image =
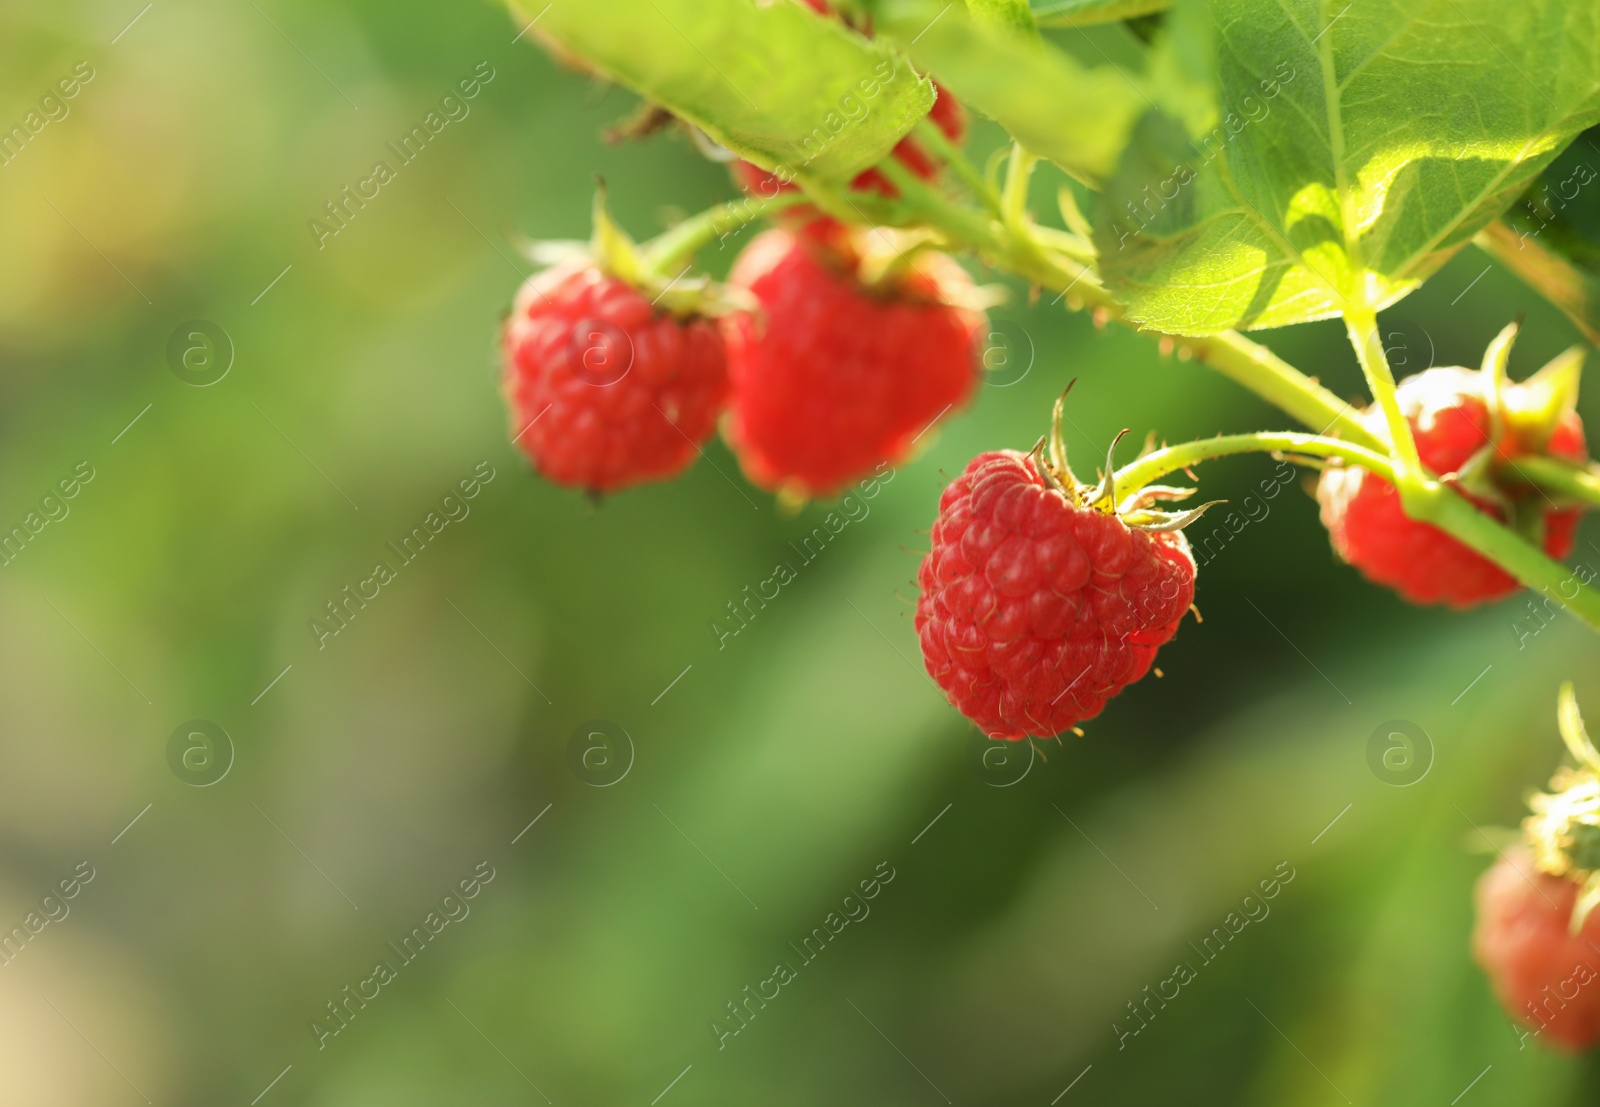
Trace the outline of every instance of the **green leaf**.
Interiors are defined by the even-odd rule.
[[[1110,174],[1136,120],[1149,105],[1133,77],[1110,66],[1090,68],[1049,44],[1024,38],[1005,29],[979,24],[961,4],[935,0],[882,0],[873,8],[880,35],[897,38],[915,61],[968,106],[994,118],[1031,152],[1048,159],[1086,183],[1097,184]]]
[[[1591,345],[1600,346],[1600,275],[1569,260],[1555,244],[1525,237],[1502,221],[1496,221],[1475,238],[1476,244],[1565,314],[1582,333]]]
[[[534,0],[513,0],[524,21],[538,18],[533,30],[611,78],[696,125],[728,149],[770,171],[844,181],[882,159],[932,106],[932,86],[893,51],[798,3],[757,4],[751,0],[620,0],[538,3]]]
[[[1600,118],[1600,8],[1551,0],[1211,0],[1206,9],[1218,110],[1208,130],[1179,124],[1172,113],[1153,112],[1142,121],[1109,187],[1096,232],[1103,276],[1136,321],[1170,333],[1203,334],[1239,327],[1275,326],[1382,308],[1406,295],[1498,216],[1579,131]]]
[[[1032,6],[1035,20],[1041,27],[1080,27],[1121,21],[1165,11],[1171,4],[1171,0],[1035,0]]]
[[[1552,162],[1504,217],[1480,233],[1474,242],[1566,314],[1592,345],[1600,345],[1600,182],[1600,130],[1590,130]]]
[[[1031,38],[1038,38],[1038,29],[1027,0],[966,0],[966,7],[975,20]]]

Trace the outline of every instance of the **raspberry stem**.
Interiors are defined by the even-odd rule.
[[[1345,310],[1346,330],[1374,398],[1383,414],[1388,429],[1392,452],[1397,463],[1398,486],[1403,497],[1409,492],[1408,485],[1426,478],[1409,424],[1399,407],[1395,381],[1378,330],[1374,313],[1364,308],[1350,307]]]
[[[1600,472],[1592,465],[1576,465],[1557,458],[1537,455],[1527,455],[1505,463],[1502,470],[1510,477],[1524,481],[1543,492],[1561,495],[1584,504],[1600,506]]]
[[[1031,154],[1019,143],[1014,142],[1009,159],[1002,197],[1002,217],[1007,231],[1015,238],[1025,241],[1029,238],[1026,229],[1028,221],[1028,188],[1037,157]]]
[[[1249,452],[1265,452],[1340,459],[1370,470],[1392,481],[1395,474],[1393,460],[1377,452],[1344,440],[1296,432],[1256,432],[1212,437],[1162,448],[1137,459],[1116,472],[1116,484],[1126,495],[1169,474],[1181,471],[1206,460]]]
[[[1600,591],[1584,586],[1570,569],[1543,553],[1423,470],[1409,426],[1398,409],[1394,381],[1371,310],[1346,310],[1347,329],[1377,402],[1385,413],[1396,457],[1386,457],[1391,445],[1369,431],[1353,407],[1264,348],[1233,332],[1203,337],[1168,337],[1178,350],[1200,359],[1321,433],[1309,436],[1280,431],[1212,439],[1209,445],[1192,444],[1194,461],[1220,455],[1216,444],[1233,442],[1237,448],[1220,453],[1274,450],[1343,457],[1388,478],[1399,490],[1407,516],[1434,525],[1501,566],[1522,584],[1545,595],[1600,632]],[[955,245],[971,249],[987,261],[1033,283],[1092,306],[1104,317],[1131,324],[1091,267],[1051,249],[1034,236],[1020,242],[1013,227],[982,212],[956,205],[890,158],[878,166],[901,194],[895,201],[855,191],[852,206],[879,222],[897,226],[922,225],[936,229]],[[1159,453],[1132,463],[1118,478],[1120,484],[1131,472],[1146,482],[1156,479],[1161,462],[1151,462]],[[1342,439],[1322,438],[1333,431]]]
[[[1122,307],[1100,283],[1092,267],[1075,260],[1043,236],[1019,243],[1007,226],[980,213],[952,203],[890,158],[878,166],[902,194],[898,202],[856,195],[861,204],[890,224],[922,223],[937,229],[956,244],[964,246],[1033,283],[1090,306],[1108,318],[1141,329],[1126,319]],[[1183,356],[1191,356],[1247,388],[1305,425],[1323,433],[1337,431],[1349,441],[1377,448],[1383,445],[1362,422],[1356,409],[1258,344],[1233,331],[1206,337],[1161,336]]]
[[[979,203],[992,215],[999,216],[1001,209],[1000,197],[964,152],[954,145],[939,127],[925,116],[916,125],[913,132],[917,141],[954,174]]]
[[[801,191],[784,191],[771,197],[759,199],[746,198],[713,207],[688,218],[642,246],[640,250],[643,268],[651,275],[666,278],[674,276],[702,248],[715,239],[723,237],[756,220],[807,201]]]

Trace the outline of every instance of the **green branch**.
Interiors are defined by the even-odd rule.
[[[952,203],[890,158],[879,167],[893,181],[903,197],[898,204],[879,200],[873,216],[898,225],[917,221],[943,232],[948,238],[1041,287],[1055,291],[1072,306],[1088,305],[1107,318],[1132,326],[1114,297],[1105,289],[1090,266],[1049,245],[1046,235],[1019,240],[1008,225]],[[1193,357],[1252,391],[1317,433],[1337,433],[1349,441],[1374,448],[1387,448],[1366,426],[1355,408],[1266,349],[1234,331],[1207,337],[1160,336],[1180,354]]]
[[[643,246],[642,251],[644,263],[651,271],[666,276],[672,276],[692,259],[695,253],[709,243],[759,219],[805,202],[805,193],[795,190],[782,192],[765,199],[745,198],[712,208],[686,219]]]
[[[1350,342],[1354,348],[1370,390],[1384,418],[1398,471],[1403,478],[1423,476],[1423,470],[1409,424],[1399,407],[1395,381],[1377,328],[1375,314],[1347,306],[1345,321]],[[1403,482],[1399,488],[1404,496],[1407,487]]]
[[[1563,497],[1577,504],[1600,507],[1600,471],[1591,465],[1577,465],[1554,458],[1541,456],[1528,456],[1506,463],[1502,470],[1513,479],[1519,479],[1546,493]]]
[[[1261,452],[1339,459],[1368,469],[1387,479],[1393,480],[1394,468],[1391,459],[1380,453],[1342,440],[1297,432],[1256,432],[1215,437],[1162,448],[1135,460],[1116,472],[1116,486],[1120,490],[1134,491],[1169,474],[1182,471],[1205,460],[1244,453]]]
[[[1340,434],[1342,440],[1288,433],[1232,436],[1191,445],[1193,461],[1216,455],[1220,444],[1236,446],[1231,452],[1266,449],[1334,457],[1369,468],[1395,485],[1410,518],[1432,524],[1504,568],[1522,584],[1552,597],[1595,630],[1600,630],[1600,592],[1583,586],[1568,568],[1547,556],[1423,469],[1408,425],[1398,408],[1393,377],[1371,313],[1346,318],[1350,336],[1395,443],[1396,458],[1387,457],[1391,445],[1372,434],[1352,407],[1266,350],[1235,333],[1199,338],[1170,337],[1174,344],[1256,392],[1307,425]],[[1106,317],[1126,322],[1121,309],[1090,267],[1048,248],[1021,228],[953,204],[890,158],[879,166],[901,193],[899,200],[859,197],[874,219],[893,225],[925,225],[943,233],[953,244],[974,250],[988,262],[1079,303],[1090,305]],[[1183,459],[1181,454],[1169,452],[1161,462],[1142,459],[1127,468],[1131,479],[1152,480],[1160,466]]]

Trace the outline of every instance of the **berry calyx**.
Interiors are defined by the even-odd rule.
[[[1538,492],[1507,477],[1506,464],[1531,454],[1581,462],[1587,455],[1582,424],[1573,409],[1579,358],[1569,351],[1525,383],[1504,380],[1504,359],[1516,330],[1508,328],[1490,349],[1482,372],[1456,367],[1432,368],[1400,382],[1396,398],[1412,430],[1422,464],[1451,483],[1482,512],[1516,526],[1553,558],[1562,558],[1572,549],[1579,510],[1554,504]],[[1434,526],[1407,517],[1393,484],[1367,470],[1352,467],[1325,469],[1317,488],[1323,519],[1337,553],[1374,582],[1391,587],[1410,602],[1466,607],[1503,597],[1517,591],[1517,581],[1501,567]],[[1375,432],[1384,433],[1383,415],[1374,408],[1362,416]]]
[[[1181,528],[1199,512],[1168,516],[1149,507],[1154,496],[1177,496],[1177,489],[1144,489],[1117,506],[1110,458],[1101,484],[1092,488],[1079,484],[1066,465],[1057,429],[1046,458],[1042,442],[1029,454],[1009,450],[980,453],[944,491],[931,533],[932,547],[919,568],[915,624],[927,671],[957,709],[991,738],[1016,740],[1055,735],[1099,714],[1109,699],[1150,670],[1158,648],[1173,637],[1193,601],[1196,567]]]
[[[712,314],[728,305],[703,282],[667,282],[611,221],[598,201],[592,244],[545,244],[534,255],[555,265],[524,283],[502,330],[503,390],[510,410],[513,441],[547,480],[599,494],[678,474],[687,467],[713,432],[728,392],[726,347]]]
[[[749,479],[764,488],[804,498],[829,495],[883,463],[899,463],[931,424],[969,399],[980,374],[979,342],[986,322],[970,277],[949,257],[923,248],[899,253],[881,264],[861,249],[861,243],[840,237],[827,249],[818,248],[811,237],[776,228],[756,237],[735,263],[729,282],[754,294],[760,313],[734,313],[725,319],[732,390],[727,435]]]
[[[1511,1016],[1568,1049],[1583,1049],[1600,1039],[1600,914],[1592,912],[1600,897],[1600,757],[1585,730],[1570,683],[1562,686],[1558,714],[1561,733],[1576,765],[1557,768],[1547,793],[1535,793],[1529,800],[1534,813],[1522,823],[1525,844],[1503,854],[1501,860],[1480,878],[1477,888],[1477,922],[1473,937],[1474,955],[1489,976],[1496,995]]]

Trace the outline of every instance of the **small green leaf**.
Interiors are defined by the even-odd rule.
[[[975,20],[992,25],[1029,38],[1038,38],[1038,29],[1027,0],[966,0],[967,7]]]
[[[1171,4],[1171,0],[1035,0],[1032,6],[1037,25],[1044,27],[1079,27],[1121,21],[1165,11]]]
[[[798,3],[758,4],[747,0],[562,0],[546,6],[532,0],[512,0],[524,20],[538,19],[532,29],[609,77],[698,126],[718,142],[769,171],[843,181],[881,160],[932,106],[932,87],[893,51]]]
[[[1052,161],[1082,181],[1096,185],[1110,174],[1133,126],[1148,104],[1135,78],[1110,66],[1089,68],[1051,45],[975,21],[958,0],[882,0],[873,7],[879,33],[898,39],[915,61],[968,106],[996,120],[1030,151]]]
[[[1103,275],[1137,321],[1169,333],[1204,334],[1232,328],[1277,326],[1387,306],[1411,291],[1497,216],[1580,130],[1600,119],[1600,9],[1551,0],[1226,0],[1194,1],[1207,12],[1218,116],[1208,130],[1195,132],[1192,112],[1153,112],[1143,120],[1109,187],[1095,233]]]

